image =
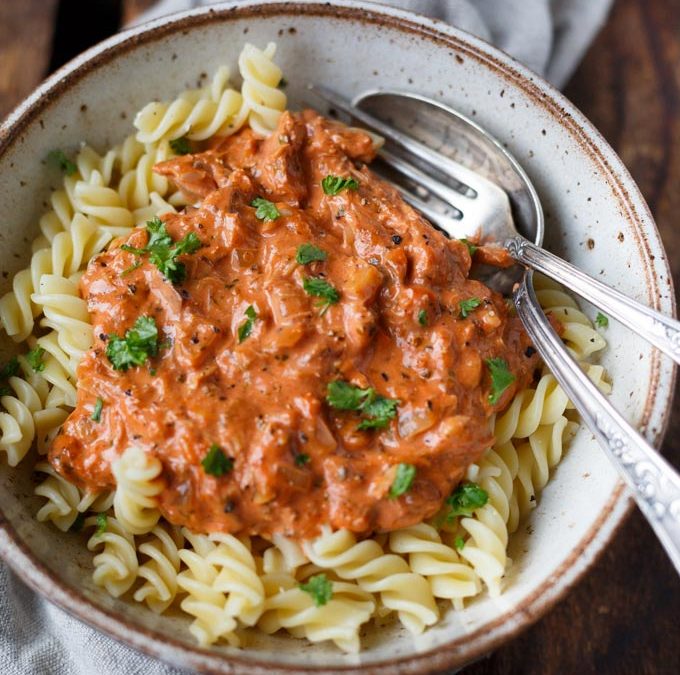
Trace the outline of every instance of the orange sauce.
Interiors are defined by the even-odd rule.
[[[96,490],[114,486],[110,463],[132,444],[161,460],[165,485],[159,508],[168,520],[194,530],[303,537],[315,534],[323,523],[361,533],[390,530],[419,522],[436,514],[465,471],[493,443],[491,420],[529,380],[538,361],[518,320],[508,315],[505,299],[469,277],[471,259],[467,246],[436,231],[367,167],[375,152],[369,136],[308,112],[283,115],[277,130],[265,141],[246,129],[228,138],[215,140],[206,151],[173,159],[156,167],[201,205],[162,218],[173,241],[195,232],[203,247],[180,258],[187,271],[185,282],[173,286],[150,260],[119,248],[122,243],[141,248],[147,243],[146,229],[139,229],[92,260],[80,284],[94,324],[95,343],[78,367],[78,404],[50,449],[50,462],[69,480]],[[399,401],[397,412],[384,429],[358,430],[361,413],[334,409],[326,400],[328,384],[339,379]],[[158,356],[126,371],[115,370],[105,354],[109,335],[123,336],[140,315],[154,317],[162,344]],[[515,379],[493,406],[489,401],[492,384],[486,360],[504,358]],[[324,280],[336,289],[340,299],[324,311],[303,287],[308,276]],[[233,468],[222,476],[209,475],[201,463],[214,443],[233,461]],[[393,498],[389,493],[400,462],[416,466],[415,478],[408,492]],[[321,182],[328,175],[356,179],[358,188],[325,195]],[[273,202],[281,215],[273,221],[259,219],[251,203],[258,196]],[[327,259],[303,265],[295,261],[302,244],[312,244],[327,253]],[[248,306],[256,312],[249,337],[238,341]],[[463,318],[459,302],[476,298],[480,304]],[[90,419],[97,397],[104,401],[100,420]]]

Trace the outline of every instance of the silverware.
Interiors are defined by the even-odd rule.
[[[517,261],[543,272],[610,313],[678,361],[680,357],[680,325],[587,276],[583,272],[540,248],[544,233],[544,219],[538,195],[521,166],[492,136],[466,117],[444,105],[410,93],[375,91],[364,93],[351,104],[326,88],[314,86],[309,89],[332,106],[387,139],[380,155],[383,164],[374,167],[438,228],[454,238],[479,235],[484,239],[502,242]],[[506,295],[513,286],[515,307],[534,345],[620,474],[680,574],[680,475],[615,409],[579,367],[552,328],[536,299],[530,270],[499,271],[488,268],[484,275],[485,283]],[[518,233],[513,222],[513,213],[526,238]],[[446,146],[447,156],[435,149]],[[467,162],[466,167],[451,157]]]
[[[399,190],[404,198],[441,229],[458,238],[475,237],[482,241],[492,241],[505,247],[516,261],[550,277],[595,305],[680,363],[680,322],[661,314],[597,280],[541,247],[543,231],[543,214],[533,186],[519,165],[492,136],[465,116],[439,103],[414,94],[391,91],[374,91],[361,94],[360,106],[351,104],[327,88],[314,85],[309,90],[329,104],[385,138],[377,170]],[[449,142],[459,133],[471,151],[481,153],[475,160],[474,170],[444,155],[399,129],[405,113],[411,116],[417,105],[430,107],[424,123],[431,129],[448,130],[443,142]],[[501,164],[511,164],[515,180],[511,186],[496,182],[501,155]],[[497,274],[493,281],[494,287],[507,293],[519,276]],[[530,216],[529,239],[516,230],[513,212],[521,224],[523,215]],[[518,200],[526,213],[517,212]],[[529,213],[532,201],[536,212]]]

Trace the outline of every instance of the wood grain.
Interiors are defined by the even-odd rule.
[[[57,0],[0,0],[0,120],[46,76],[50,59]]]
[[[636,511],[618,532],[614,541],[591,571],[553,611],[509,644],[464,670],[465,675],[550,675],[599,673],[603,675],[680,674],[678,623],[680,616],[680,581],[642,517]],[[680,0],[617,0],[607,25],[593,45],[565,93],[593,121],[625,161],[652,209],[668,252],[676,287],[680,288],[680,233],[680,60]],[[44,77],[51,58],[52,36],[57,0],[0,0],[0,118],[4,115]],[[664,447],[665,454],[676,466],[680,466],[680,396],[677,400]],[[122,0],[122,19],[127,23],[150,5],[154,0]]]

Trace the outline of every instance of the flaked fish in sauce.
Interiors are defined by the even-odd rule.
[[[201,153],[174,158],[155,167],[201,206],[161,218],[174,243],[194,232],[202,247],[177,258],[184,267],[184,279],[173,284],[150,258],[122,248],[145,249],[149,235],[143,227],[92,260],[79,286],[90,310],[96,342],[78,367],[78,403],[50,450],[50,461],[67,479],[96,490],[114,486],[110,463],[130,445],[138,446],[162,461],[164,486],[159,507],[168,520],[197,532],[220,531],[245,534],[311,536],[324,524],[361,533],[390,530],[423,521],[436,513],[466,470],[493,443],[490,421],[530,379],[538,361],[518,320],[508,315],[505,299],[469,276],[471,259],[469,247],[436,231],[366,166],[376,154],[370,136],[307,111],[282,115],[278,129],[264,141],[247,128],[230,137],[215,140]],[[124,336],[140,316],[152,317],[159,331],[159,352],[140,365],[117,371],[105,352],[112,335]],[[333,407],[327,401],[329,383],[340,381],[398,403],[379,428],[358,429],[367,414]],[[488,359],[503,359],[514,380],[494,399]],[[406,493],[389,495],[399,463],[415,466],[416,474]],[[215,444],[230,462],[222,475],[209,474],[202,462]],[[309,278],[336,290],[335,302],[310,292]],[[304,264],[298,261],[300,247],[310,245],[324,254]],[[327,176],[344,180],[347,186],[329,195],[322,185]],[[90,419],[98,397],[103,403],[99,422]],[[259,211],[252,203],[259,198],[275,206]]]

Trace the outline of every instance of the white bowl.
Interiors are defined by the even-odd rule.
[[[277,57],[290,84],[287,91],[293,105],[308,81],[323,82],[348,96],[377,87],[412,90],[441,100],[470,116],[506,143],[536,184],[546,211],[546,245],[583,269],[642,302],[673,315],[674,299],[666,256],[648,208],[621,161],[593,127],[561,94],[502,52],[447,25],[367,2],[269,2],[226,5],[190,12],[125,32],[90,50],[53,75],[10,115],[0,130],[0,202],[4,208],[0,236],[0,294],[9,288],[12,274],[26,265],[53,177],[42,160],[52,148],[75,149],[82,139],[102,150],[131,133],[133,113],[152,98],[170,98],[222,64],[234,64],[245,40],[262,46],[272,39],[280,45]],[[345,656],[335,649],[279,636],[261,636],[250,649],[196,648],[182,619],[158,617],[143,607],[112,599],[90,581],[91,558],[82,540],[35,521],[36,506],[28,462],[13,470],[0,466],[0,544],[4,558],[29,585],[76,616],[123,641],[181,667],[218,672],[362,671],[373,673],[419,673],[461,665],[494,648],[540,617],[574,584],[603,549],[631,505],[615,473],[587,430],[580,430],[526,525],[511,540],[506,590],[498,600],[482,596],[462,613],[451,612],[437,625],[416,639],[396,626],[368,630],[360,656]],[[658,446],[667,423],[674,375],[671,363],[614,321],[605,334],[610,346],[602,358],[614,384],[611,401]],[[14,346],[3,336],[2,350],[10,354]]]

